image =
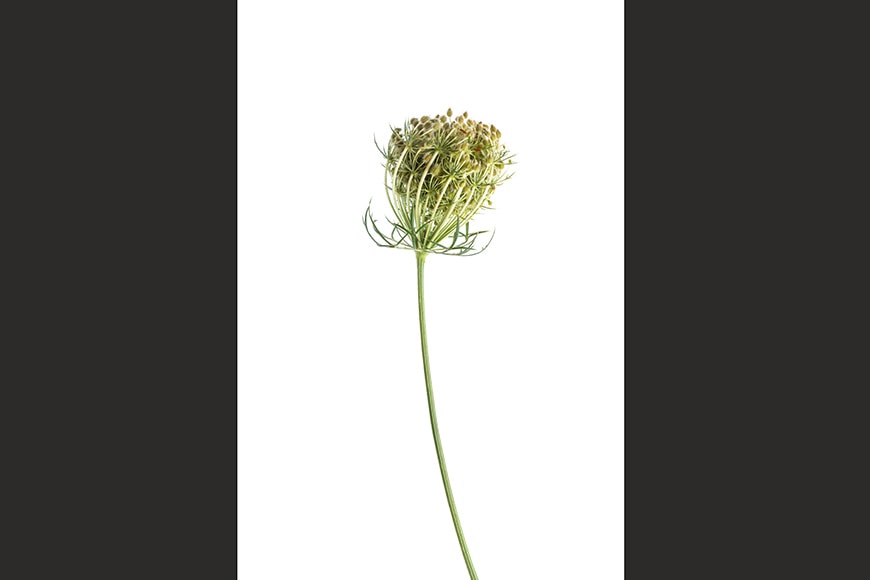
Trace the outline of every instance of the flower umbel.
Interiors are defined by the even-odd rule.
[[[377,225],[369,206],[364,215],[365,228],[377,245],[384,247],[403,247],[421,252],[457,255],[471,255],[482,252],[490,242],[479,248],[474,244],[485,231],[470,232],[469,223],[481,210],[491,207],[491,198],[496,188],[513,175],[506,173],[506,166],[513,163],[512,156],[500,142],[501,132],[493,125],[471,120],[467,113],[454,117],[449,108],[445,115],[409,119],[402,128],[393,128],[386,150],[378,147],[385,160],[384,183],[388,200],[396,220],[388,220],[391,226],[388,234]]]

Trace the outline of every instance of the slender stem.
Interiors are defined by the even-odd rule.
[[[448,502],[453,523],[462,552],[471,580],[478,580],[461,527],[450,484],[440,438],[434,402],[428,352],[424,302],[424,280],[423,275],[426,252],[416,252],[417,264],[418,303],[422,353],[428,404],[431,427],[434,440],[443,484]]]

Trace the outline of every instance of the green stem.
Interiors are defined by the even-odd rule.
[[[424,298],[424,280],[423,275],[426,252],[416,252],[417,264],[418,306],[423,362],[430,421],[443,484],[447,498],[455,530],[471,580],[478,580],[461,527],[450,484],[440,438],[438,427],[433,394],[429,360],[425,317]]]

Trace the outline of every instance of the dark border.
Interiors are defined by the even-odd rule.
[[[859,400],[868,383],[864,334],[866,326],[866,213],[854,202],[867,191],[866,167],[854,157],[864,150],[861,123],[866,116],[866,91],[857,90],[862,64],[860,17],[843,9],[820,10],[813,6],[754,3],[718,5],[631,2],[626,10],[626,578],[809,578],[854,576],[869,569],[858,537],[868,513],[866,464],[866,405]]]
[[[236,163],[237,139],[236,2],[117,5],[72,4],[12,14],[4,23],[25,32],[16,45],[4,84],[15,101],[6,137],[17,146],[8,166],[16,182],[7,189],[12,205],[6,215],[9,252],[4,286],[13,294],[3,328],[12,345],[4,356],[4,479],[9,488],[3,526],[14,539],[6,546],[0,575],[12,578],[141,578],[222,580],[236,577],[237,500],[236,415],[237,365]]]

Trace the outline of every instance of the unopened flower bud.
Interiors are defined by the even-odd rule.
[[[492,203],[488,200],[498,185],[508,179],[504,175],[506,165],[512,163],[506,150],[499,142],[500,132],[493,124],[487,124],[469,119],[467,111],[454,119],[452,108],[448,108],[446,115],[424,116],[408,120],[407,131],[393,129],[386,152],[387,192],[402,231],[413,232],[407,237],[393,242],[426,252],[450,253],[440,243],[457,232],[457,227],[466,225],[481,208]],[[446,126],[457,131],[445,130]]]

